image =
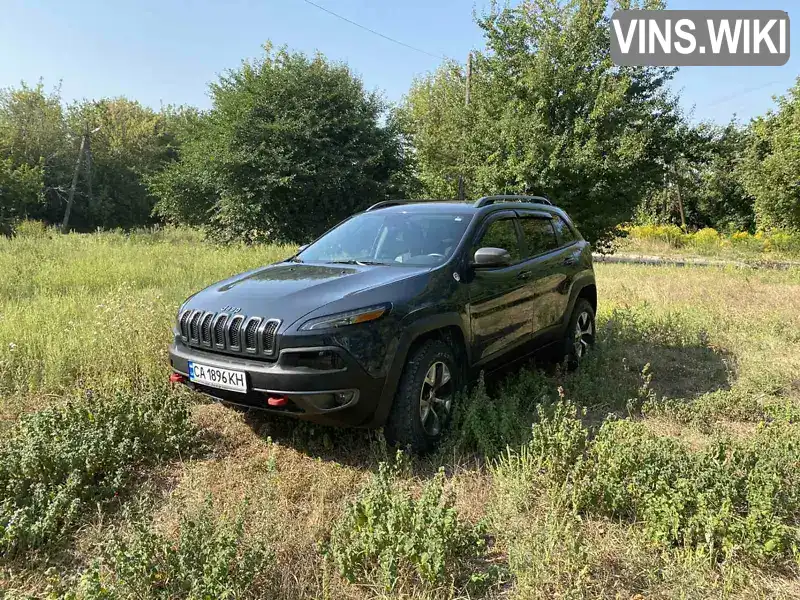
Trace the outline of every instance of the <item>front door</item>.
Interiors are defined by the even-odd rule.
[[[469,311],[473,343],[473,359],[476,364],[483,364],[505,352],[528,341],[531,334],[531,318],[532,298],[526,281],[527,271],[522,263],[522,251],[515,212],[506,211],[489,216],[479,229],[469,251],[470,260],[477,249],[484,247],[502,248],[508,251],[513,263],[507,267],[471,269],[468,283],[470,300]]]

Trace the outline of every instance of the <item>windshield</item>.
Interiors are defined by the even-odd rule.
[[[375,264],[399,264],[417,266],[440,264],[450,257],[464,233],[470,219],[468,215],[418,214],[392,213],[365,213],[348,220],[329,232],[300,253],[298,257],[301,261],[340,262]]]

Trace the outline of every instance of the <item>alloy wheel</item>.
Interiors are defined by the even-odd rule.
[[[420,417],[422,426],[426,434],[437,437],[449,419],[452,407],[452,400],[453,392],[452,379],[449,367],[444,362],[438,361],[430,365],[423,382],[420,397]]]
[[[583,358],[593,344],[594,340],[594,327],[591,315],[586,311],[582,311],[577,320],[574,333],[574,342],[575,355],[578,360]]]

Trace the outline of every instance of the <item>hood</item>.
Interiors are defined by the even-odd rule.
[[[395,282],[429,270],[431,267],[341,265],[286,262],[273,265],[240,274],[212,285],[196,294],[187,300],[183,307],[216,312],[238,310],[242,315],[281,319],[285,323],[290,323],[314,310],[327,304],[375,287]],[[352,308],[359,308],[356,302]]]

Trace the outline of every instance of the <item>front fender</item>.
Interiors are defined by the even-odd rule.
[[[457,312],[440,313],[423,316],[417,311],[406,316],[400,326],[400,333],[396,350],[389,369],[370,427],[380,427],[384,425],[392,406],[395,392],[407,360],[409,352],[414,342],[422,336],[433,331],[454,326],[459,328],[464,338],[468,364],[471,360],[470,353],[469,337],[464,318]]]

